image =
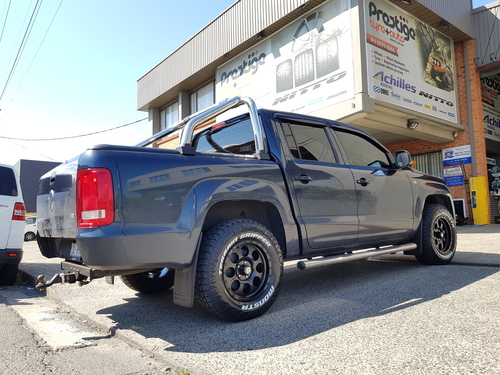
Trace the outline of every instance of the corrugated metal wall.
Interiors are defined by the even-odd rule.
[[[494,62],[500,61],[500,0],[487,6],[475,9],[472,14],[472,18],[474,26],[474,32],[476,55],[476,65],[479,67],[490,64]]]
[[[470,14],[471,8],[471,0],[417,0],[423,5],[465,33],[472,37],[473,35],[473,31]]]
[[[138,108],[142,108],[169,89],[175,86],[195,73],[213,63],[226,53],[241,45],[251,38],[255,38],[258,33],[309,1],[305,0],[282,0],[278,1],[260,0],[239,0],[226,11],[189,40],[139,80],[137,104]],[[315,1],[319,4],[323,1]]]

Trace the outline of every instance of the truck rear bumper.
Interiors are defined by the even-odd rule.
[[[67,239],[40,237],[38,243],[43,256],[50,258],[58,257],[64,259],[83,263],[92,269],[105,271],[120,270],[152,269],[165,267],[179,269],[189,267],[193,262],[198,240],[186,235],[186,233],[151,233],[143,235],[102,237],[79,236],[75,239]]]

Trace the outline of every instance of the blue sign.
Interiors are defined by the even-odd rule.
[[[460,175],[456,176],[444,177],[445,184],[449,187],[454,186],[460,186],[464,185],[464,179],[463,175]]]
[[[463,164],[471,164],[472,162],[472,158],[470,157],[464,157],[466,158],[461,158],[445,160],[443,161],[443,165],[444,167],[460,165],[460,162],[463,162]]]
[[[467,164],[472,164],[472,158],[470,145],[464,145],[466,146],[461,146],[442,150],[443,154],[443,167],[456,166],[462,164],[460,163]]]

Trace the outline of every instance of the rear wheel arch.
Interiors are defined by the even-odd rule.
[[[279,211],[277,207],[271,203],[252,200],[229,200],[219,202],[210,207],[203,224],[202,231],[205,232],[217,225],[230,220],[239,219],[243,219],[252,220],[260,223],[270,230],[278,242],[285,258],[286,256],[286,239],[283,221]]]

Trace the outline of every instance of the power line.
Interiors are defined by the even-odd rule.
[[[5,17],[5,20],[3,24],[2,31],[0,35],[0,44],[2,40],[5,28],[6,25],[9,12],[11,3],[11,0],[10,0],[8,5]]]
[[[9,84],[16,69],[18,63],[23,52],[28,39],[31,33],[31,31],[40,9],[42,0],[37,0],[28,24],[25,31],[23,38],[20,45],[16,56],[1,94],[0,95],[0,100],[2,99]]]
[[[100,131],[84,134],[72,136],[62,137],[56,138],[34,139],[19,138],[13,137],[0,136],[1,139],[4,139],[20,141],[53,141],[64,140],[83,137],[89,136],[102,133],[107,132],[128,126],[147,120],[147,118],[145,118],[129,123],[112,128]]]
[[[11,98],[9,104],[13,100],[18,91],[27,75],[43,43],[52,25],[63,2],[63,0],[61,0],[57,9],[56,10],[54,15],[42,39],[38,48],[35,53],[22,79],[14,93]]]

